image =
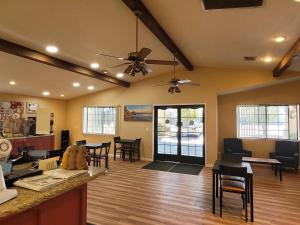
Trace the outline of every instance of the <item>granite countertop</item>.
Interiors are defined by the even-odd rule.
[[[88,182],[94,179],[100,175],[106,173],[106,169],[97,167],[90,167],[88,173],[80,175],[76,177],[69,179],[62,183],[48,190],[41,192],[39,192],[23,188],[18,187],[14,187],[11,189],[17,189],[18,193],[17,197],[6,202],[0,205],[0,220],[6,217],[18,214],[40,204],[50,199],[60,195],[67,192]]]

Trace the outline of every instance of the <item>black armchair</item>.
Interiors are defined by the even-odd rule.
[[[251,151],[244,149],[243,148],[243,144],[241,139],[235,138],[225,138],[224,141],[224,152],[225,154],[229,154],[244,157],[252,157],[252,151]]]
[[[299,161],[299,142],[295,141],[284,141],[280,140],[275,142],[275,152],[270,152],[270,158],[276,159],[281,162],[283,167],[289,168],[293,168],[296,170],[298,169]]]

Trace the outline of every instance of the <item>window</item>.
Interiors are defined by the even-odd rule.
[[[83,112],[83,133],[86,134],[92,134],[111,135],[115,135],[116,133],[117,119],[117,108],[115,107],[84,107]]]
[[[266,138],[283,139],[287,139],[298,140],[298,122],[299,116],[298,112],[299,106],[297,105],[238,105],[237,108],[237,132],[239,138]]]

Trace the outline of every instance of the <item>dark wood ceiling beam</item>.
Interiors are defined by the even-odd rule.
[[[185,56],[172,40],[166,32],[152,15],[142,2],[139,0],[122,0],[128,8],[134,12],[137,10],[141,11],[141,15],[139,17],[140,19],[159,40],[168,48],[170,52],[175,55],[178,60],[189,70],[191,71],[193,70],[193,66],[191,63]]]
[[[275,68],[273,71],[273,77],[278,77],[291,66],[293,62],[297,59],[299,59],[300,55],[300,37],[294,44],[291,48],[285,55]]]
[[[0,51],[28,59],[41,63],[45,64],[76,73],[107,82],[124,87],[130,87],[130,83],[109,76],[101,72],[98,72],[84,67],[64,60],[59,59],[37,51],[17,44],[1,39],[0,40]]]

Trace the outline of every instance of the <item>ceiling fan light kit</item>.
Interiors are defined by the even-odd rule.
[[[138,34],[138,28],[139,16],[143,13],[139,10],[135,10],[134,12],[136,16],[136,48],[135,52],[131,52],[129,53],[127,58],[99,53],[95,54],[103,56],[107,57],[114,58],[128,62],[117,65],[111,67],[111,68],[120,67],[127,65],[127,67],[124,71],[125,74],[135,77],[137,73],[138,74],[140,73],[143,75],[147,75],[147,74],[152,72],[151,68],[147,65],[149,64],[164,65],[170,65],[168,66],[176,65],[179,63],[175,61],[162,60],[158,60],[146,59],[146,57],[153,51],[150,49],[145,47],[139,50],[138,43],[139,43]]]
[[[182,85],[200,86],[200,84],[192,82],[191,80],[187,79],[179,80],[181,79],[176,78],[175,73],[176,60],[175,56],[174,54],[173,67],[173,77],[169,82],[165,84],[155,85],[156,86],[162,86],[169,85],[168,92],[172,94],[177,93],[181,93],[181,90],[179,86]]]

